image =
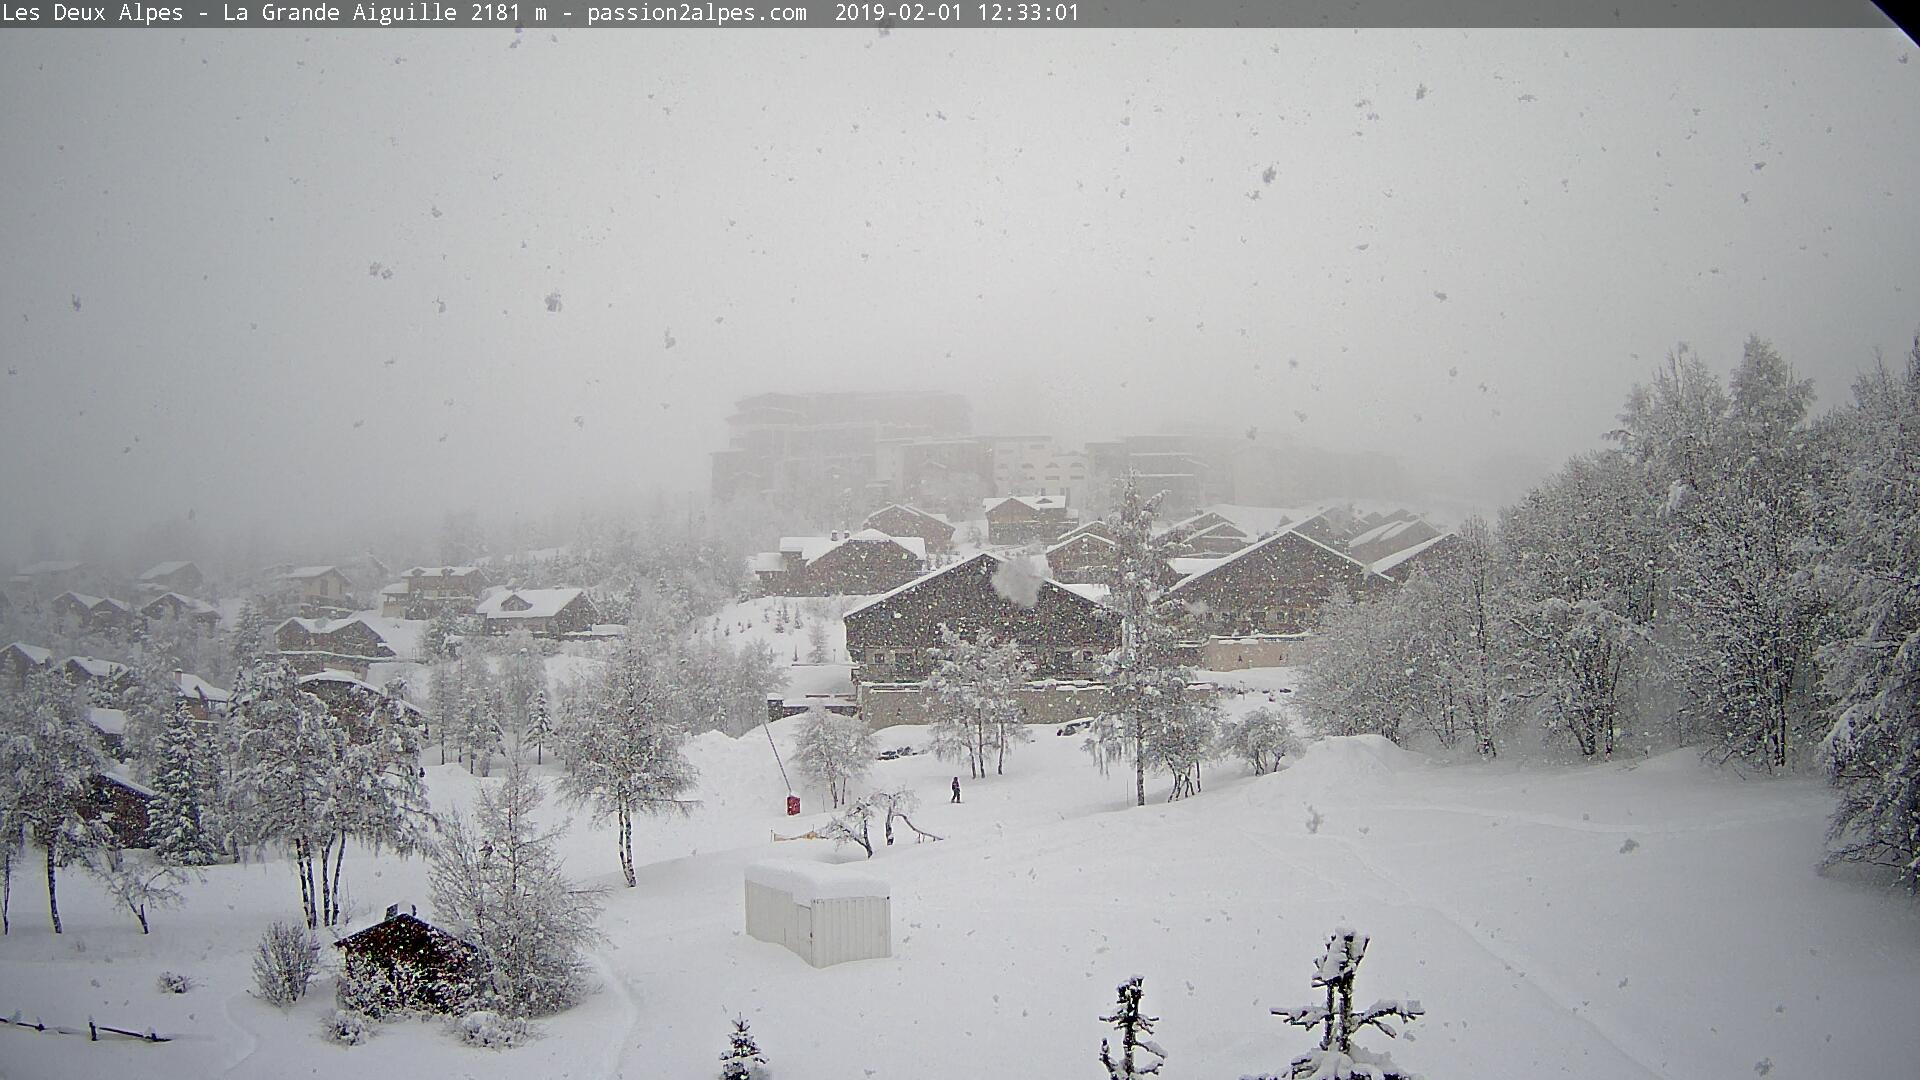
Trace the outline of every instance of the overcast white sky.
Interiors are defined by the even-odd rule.
[[[331,31],[0,33],[0,551],[20,550],[36,522],[60,537],[196,510],[203,524],[355,518],[473,505],[539,510],[592,489],[702,488],[732,398],[748,392],[867,386],[953,388],[974,396],[979,430],[1048,429],[1081,440],[1197,417],[1336,447],[1379,447],[1444,471],[1496,454],[1549,462],[1598,443],[1629,386],[1683,339],[1724,370],[1750,330],[1771,338],[1833,403],[1876,345],[1900,354],[1920,323],[1920,64],[1899,31],[1022,31]]]

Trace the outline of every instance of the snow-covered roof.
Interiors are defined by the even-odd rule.
[[[174,592],[167,592],[155,598],[142,608],[151,607],[171,597],[184,609],[195,614],[209,614],[218,615],[218,609],[212,604]]]
[[[1097,533],[1089,532],[1077,532],[1046,549],[1046,554],[1050,554],[1077,542],[1087,541],[1100,543],[1110,547],[1117,547],[1114,542]]]
[[[190,561],[182,560],[157,563],[145,571],[140,575],[139,580],[148,581],[172,575],[194,564]]]
[[[404,582],[396,582],[383,586],[380,590],[380,595],[387,596],[404,595],[408,593],[408,585]]]
[[[92,677],[106,679],[117,677],[131,670],[125,665],[114,661],[83,656],[77,656],[68,658],[66,665],[77,669]]]
[[[565,606],[584,594],[584,589],[575,588],[518,589],[499,589],[491,592],[476,604],[475,612],[489,619],[520,619],[549,618],[559,613]],[[503,609],[502,605],[511,597],[516,596],[530,605],[523,609]]]
[[[1111,587],[1103,583],[1064,583],[1058,583],[1060,587],[1096,603],[1104,603],[1110,594]]]
[[[785,561],[780,552],[762,552],[748,556],[748,568],[750,572],[759,573],[779,572],[785,568]]]
[[[843,620],[861,611],[899,595],[937,577],[971,565],[978,559],[983,558],[992,559],[997,565],[1007,562],[1000,556],[987,551],[973,557],[961,560],[917,577],[891,590],[874,596],[846,610],[842,616]]]
[[[990,511],[1008,501],[1019,501],[1033,510],[1064,509],[1067,505],[1067,497],[1063,495],[1008,495],[986,498],[982,500],[983,511]]]
[[[1348,541],[1349,547],[1357,547],[1393,538],[1421,521],[1418,517],[1401,520],[1390,521],[1363,532]]]
[[[1394,553],[1372,563],[1371,568],[1374,572],[1384,575],[1389,573],[1417,555],[1455,536],[1449,531]]]
[[[128,605],[116,599],[100,597],[74,592],[67,592],[62,597],[69,597],[91,611],[104,605],[113,607],[123,612],[127,612],[131,610]]]
[[[320,577],[330,573],[339,573],[338,568],[331,565],[310,566],[296,567],[282,576],[286,579],[293,580],[309,579]]]
[[[1170,593],[1177,592],[1237,561],[1281,541],[1284,537],[1293,536],[1322,550],[1352,565],[1364,574],[1375,574],[1370,568],[1354,559],[1350,555],[1328,546],[1297,530],[1297,526],[1305,522],[1297,522],[1268,537],[1257,541],[1231,554],[1212,561],[1212,565],[1183,578],[1169,589]]]
[[[30,662],[37,665],[43,665],[51,663],[53,653],[49,649],[16,641],[6,646],[6,651],[17,651]]]
[[[80,569],[84,564],[79,561],[41,561],[22,566],[16,571],[17,575],[24,577],[30,577],[71,572]]]
[[[886,542],[897,544],[922,562],[926,559],[925,539],[915,536],[893,536],[876,529],[865,529],[842,538],[803,536],[781,537],[780,553],[797,553],[804,563],[811,563],[844,545],[853,542],[871,543]],[[777,565],[769,569],[780,569]]]
[[[103,734],[113,736],[121,736],[125,733],[128,721],[127,713],[118,709],[95,707],[88,710],[89,723]]]
[[[745,869],[745,881],[786,893],[796,903],[808,903],[820,899],[866,898],[890,898],[890,887],[883,880],[845,865],[793,859],[772,859],[750,863]]]
[[[470,565],[460,566],[412,567],[404,572],[403,577],[464,577],[479,572],[479,567]]]
[[[1183,577],[1192,576],[1211,569],[1222,561],[1226,556],[1216,557],[1177,557],[1167,560],[1172,570]]]
[[[870,519],[890,510],[900,510],[921,517],[927,518],[942,524],[951,525],[943,515],[923,510],[906,504],[892,503],[875,511],[867,517]]]
[[[197,675],[184,672],[176,672],[176,681],[183,696],[198,698],[203,697],[209,701],[222,702],[232,701],[231,691],[213,685]]]
[[[301,677],[298,681],[300,685],[305,686],[320,683],[347,686],[374,695],[387,696],[383,690],[347,672],[335,669],[325,669],[319,672]],[[407,711],[418,714],[420,710],[410,703],[396,697],[390,699]]]
[[[1298,508],[1284,508],[1231,504],[1215,504],[1204,509],[1233,523],[1249,536],[1261,536],[1278,531],[1292,522],[1309,514]]]

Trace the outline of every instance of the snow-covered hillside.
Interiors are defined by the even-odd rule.
[[[1315,1000],[1307,980],[1331,930],[1349,924],[1373,935],[1358,997],[1418,997],[1429,1012],[1403,1039],[1361,1038],[1429,1078],[1550,1076],[1607,1080],[1911,1075],[1920,1037],[1909,1016],[1920,995],[1920,924],[1909,901],[1859,883],[1815,875],[1831,794],[1814,780],[1750,781],[1710,769],[1688,753],[1574,769],[1485,765],[1436,766],[1373,737],[1320,742],[1279,774],[1254,778],[1238,762],[1211,766],[1196,799],[1132,807],[1130,776],[1102,776],[1073,738],[1039,727],[998,777],[964,784],[964,803],[946,801],[953,766],[921,754],[876,764],[871,784],[913,789],[925,802],[914,821],[945,841],[884,847],[864,868],[892,885],[895,956],[819,970],[742,932],[742,868],[769,855],[848,861],[859,853],[814,841],[774,842],[823,823],[820,792],[802,788],[808,814],[783,816],[784,784],[765,730],[693,740],[704,804],[691,818],[637,825],[640,887],[620,888],[613,833],[576,815],[563,846],[570,872],[606,889],[598,994],[543,1025],[544,1038],[506,1053],[463,1048],[429,1022],[388,1023],[363,1047],[338,1048],[318,1036],[331,982],[286,1015],[247,995],[249,950],[265,923],[295,911],[296,885],[283,862],[212,869],[181,911],[156,912],[148,938],[77,872],[62,883],[67,935],[48,932],[43,888],[30,874],[14,881],[12,933],[0,943],[0,1013],[84,1028],[87,1020],[177,1035],[170,1043],[100,1042],[0,1026],[0,1074],[27,1077],[699,1077],[715,1075],[731,1015],[746,1015],[779,1080],[1098,1076],[1095,1056],[1116,983],[1139,973],[1173,1080],[1279,1070],[1312,1039],[1267,1012]],[[349,889],[365,923],[389,902],[427,904],[423,863],[357,853],[348,860]],[[479,782],[453,765],[428,769],[437,808],[465,804]],[[155,990],[160,970],[188,973],[202,984],[182,997]],[[923,744],[921,729],[880,731],[881,747]],[[789,769],[797,719],[771,725]],[[1248,676],[1260,703],[1285,678]]]

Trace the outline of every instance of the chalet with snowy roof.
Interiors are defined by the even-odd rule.
[[[425,727],[425,716],[419,708],[346,671],[330,669],[299,677],[299,686],[325,703],[331,713],[359,739],[363,740],[386,723],[400,721],[421,729]]]
[[[926,567],[925,541],[918,536],[893,537],[873,529],[851,534],[837,533],[828,537],[783,537],[778,552],[760,554],[749,563],[763,595],[796,596],[871,595],[888,591],[922,574]]]
[[[124,631],[132,625],[133,611],[129,605],[116,599],[89,595],[69,591],[56,596],[50,604],[50,610],[56,618],[83,631],[103,633]]]
[[[1103,693],[1097,682],[1101,657],[1120,643],[1120,620],[1097,602],[1037,575],[1024,563],[986,553],[924,576],[850,610],[844,617],[859,711],[875,729],[893,723],[925,721],[920,682],[931,672],[942,625],[970,638],[989,631],[1001,640],[1017,641],[1034,665],[1036,682],[1022,700],[1030,716],[1071,719],[1099,706]]]
[[[522,627],[537,636],[556,637],[588,631],[601,621],[599,611],[583,588],[516,589],[498,588],[487,592],[474,609],[483,619],[488,634],[503,634]]]
[[[124,761],[127,756],[125,741],[129,718],[122,709],[99,706],[93,706],[86,709],[88,722],[98,734],[102,750],[115,760]]]
[[[1320,609],[1337,594],[1359,595],[1390,582],[1342,552],[1289,528],[1212,563],[1176,583],[1167,595],[1184,603],[1197,629],[1214,639],[1242,639],[1263,636],[1281,640],[1310,631],[1318,621]],[[1284,647],[1271,656],[1254,657],[1246,666],[1284,662]],[[1203,649],[1202,664],[1211,665]]]
[[[1051,579],[1064,584],[1106,584],[1110,582],[1118,550],[1113,541],[1092,531],[1081,531],[1047,549],[1045,556]]]
[[[1185,554],[1192,556],[1220,556],[1232,554],[1250,544],[1253,539],[1233,523],[1222,521],[1194,532],[1177,542],[1177,548]]]
[[[1382,558],[1371,564],[1372,571],[1402,584],[1418,572],[1431,572],[1452,565],[1461,553],[1463,544],[1458,534],[1446,532]]]
[[[303,609],[312,612],[344,611],[350,608],[352,583],[340,569],[331,565],[294,567],[283,575],[281,579],[297,588]]]
[[[1373,564],[1393,554],[1437,538],[1442,532],[1419,517],[1410,516],[1402,519],[1390,520],[1361,532],[1347,541],[1345,548],[1348,554],[1358,561]]]
[[[201,589],[205,582],[204,576],[196,564],[190,561],[181,560],[158,563],[141,573],[137,581],[140,588],[149,592],[175,592],[189,595]]]
[[[415,566],[404,572],[400,580],[381,589],[381,615],[391,618],[426,619],[439,612],[470,613],[491,583],[486,572],[478,566]]]
[[[1054,541],[1074,526],[1076,521],[1064,495],[1016,495],[984,499],[982,505],[988,528],[988,544],[1005,546]]]
[[[954,526],[938,515],[896,502],[869,515],[863,523],[862,530],[873,530],[892,537],[917,537],[923,541],[925,552],[943,553],[951,549],[955,530]]]
[[[81,806],[80,815],[83,820],[100,822],[105,825],[115,846],[122,849],[142,849],[150,846],[151,806],[155,798],[153,791],[127,778],[109,773],[95,774],[86,800]]]
[[[1093,518],[1075,526],[1059,536],[1056,543],[1064,543],[1083,535],[1091,535],[1114,542],[1117,538],[1112,525],[1102,518]]]
[[[166,592],[142,605],[139,610],[140,617],[147,620],[163,620],[190,621],[208,630],[216,628],[219,622],[219,612],[212,604],[175,592]]]
[[[114,700],[132,685],[136,676],[133,670],[126,665],[113,661],[84,656],[75,656],[67,659],[58,670],[72,684],[85,690],[90,700],[103,703]]]
[[[51,671],[53,667],[53,655],[51,650],[21,642],[13,642],[0,651],[0,685],[23,687],[32,674]]]
[[[233,696],[231,691],[214,685],[197,675],[185,672],[175,672],[178,700],[186,702],[193,717],[204,723],[226,715],[231,707]]]
[[[382,634],[359,618],[334,619],[297,617],[285,620],[275,630],[275,648],[299,673],[308,674],[329,669],[346,670],[363,677],[372,663],[395,660],[399,656]]]
[[[379,985],[385,998],[380,1005],[390,1009],[419,1009],[452,1013],[468,995],[465,988],[477,985],[482,975],[479,949],[420,918],[411,911],[401,912],[398,904],[390,906],[383,921],[336,941],[346,977],[362,979],[364,985]]]

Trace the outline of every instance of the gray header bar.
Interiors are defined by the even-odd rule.
[[[464,2],[384,2],[260,3],[255,0],[143,0],[139,2],[70,3],[47,0],[0,0],[0,30],[70,28],[346,29],[455,27],[521,30],[598,27],[661,30],[699,28],[836,28],[875,31],[963,28],[1223,29],[1340,28],[1887,28],[1896,25],[1868,0],[1346,0],[1109,0],[921,2],[917,0],[793,0],[789,3],[645,0]]]

